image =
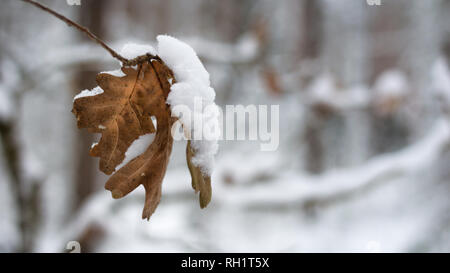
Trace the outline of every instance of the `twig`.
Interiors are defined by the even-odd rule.
[[[47,7],[46,6],[32,0],[21,0],[31,4],[51,14],[68,24],[68,26],[72,26],[85,33],[89,38],[97,43],[110,53],[113,57],[120,61],[124,66],[132,66],[149,60],[150,59],[159,59],[158,57],[151,54],[142,55],[130,60],[125,58],[108,46],[108,45],[95,35],[88,29],[71,20],[66,17]]]

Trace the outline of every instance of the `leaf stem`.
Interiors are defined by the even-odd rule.
[[[33,5],[51,14],[59,19],[64,22],[68,24],[68,26],[72,26],[84,33],[92,40],[97,43],[101,46],[107,51],[111,54],[111,56],[118,60],[125,66],[131,66],[136,65],[145,61],[150,60],[148,59],[159,58],[150,54],[139,56],[133,59],[129,59],[125,58],[115,51],[99,38],[88,29],[75,22],[44,5],[32,0],[21,0]]]

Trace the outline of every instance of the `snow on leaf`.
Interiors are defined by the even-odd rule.
[[[91,90],[84,90],[82,91],[74,97],[74,101],[80,98],[92,96],[95,96],[103,93],[104,92],[101,88],[97,86]]]
[[[189,45],[175,38],[165,35],[160,35],[157,37],[158,43],[158,53],[167,65],[174,73],[176,82],[171,82],[171,91],[167,100],[171,107],[173,115],[179,119],[183,126],[184,131],[190,136],[194,137],[190,143],[193,153],[190,161],[194,166],[199,168],[205,177],[210,177],[213,169],[214,161],[214,156],[218,151],[219,125],[218,121],[219,111],[217,106],[214,102],[215,96],[215,91],[210,85],[210,76],[195,52]],[[191,115],[185,115],[174,110],[179,104],[189,108]],[[207,138],[203,135],[202,128],[208,128],[212,134]],[[194,127],[194,124],[202,123],[202,126]],[[196,136],[202,136],[202,139],[196,139]]]
[[[142,218],[147,220],[153,214],[161,198],[161,187],[171,153],[173,141],[171,127],[179,117],[171,114],[171,102],[192,104],[198,94],[209,107],[209,111],[193,113],[207,123],[203,126],[213,127],[218,124],[214,90],[209,85],[209,75],[191,48],[175,39],[159,36],[160,47],[158,49],[163,54],[158,58],[149,60],[134,67],[122,67],[121,72],[117,71],[100,73],[97,77],[98,87],[90,91],[84,91],[74,98],[73,112],[77,119],[79,128],[87,128],[90,132],[103,134],[99,142],[91,147],[90,155],[100,158],[100,170],[107,174],[112,174],[104,187],[112,193],[113,198],[122,198],[142,184],[146,192],[145,202]],[[196,192],[200,192],[200,208],[206,207],[211,199],[211,177],[213,157],[217,150],[217,139],[204,141],[196,140],[189,141],[187,145],[187,162],[192,178],[192,186]],[[150,47],[133,45],[126,48],[129,57],[144,52],[154,52]],[[183,84],[190,88],[177,90],[177,86],[183,86]],[[196,131],[190,124],[182,123],[191,130]],[[183,80],[179,85],[175,76]],[[154,124],[152,118],[156,119],[156,134]]]
[[[123,46],[123,47],[120,52],[120,54],[124,57],[128,59],[132,59],[145,54],[149,53],[153,55],[157,55],[155,49],[151,46],[147,45],[143,45],[132,43],[128,43]]]

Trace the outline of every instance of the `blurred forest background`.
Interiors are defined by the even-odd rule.
[[[381,0],[381,6],[369,6],[365,0],[235,0],[219,1],[197,0],[81,0],[81,6],[71,6],[62,0],[44,0],[40,1],[87,27],[117,50],[129,41],[154,45],[156,36],[167,33],[189,43],[196,50],[210,73],[218,106],[230,104],[280,105],[280,146],[276,152],[261,152],[257,141],[221,141],[213,179],[213,199],[208,208],[201,210],[190,184],[190,177],[185,162],[185,143],[176,142],[164,183],[162,202],[149,222],[140,219],[145,191],[141,189],[120,200],[113,200],[103,186],[107,179],[98,169],[98,159],[89,157],[88,151],[95,137],[76,128],[76,120],[71,112],[73,96],[82,90],[96,86],[95,77],[98,72],[118,69],[118,63],[101,48],[79,32],[40,10],[19,0],[3,0],[0,9],[0,252],[64,252],[69,241],[80,241],[82,252],[167,252],[184,251],[293,252],[450,251],[450,70],[450,0]]]

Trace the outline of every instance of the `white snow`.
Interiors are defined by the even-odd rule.
[[[116,170],[118,170],[124,166],[133,159],[143,153],[153,141],[154,139],[155,134],[145,134],[136,139],[128,149],[125,154],[125,158],[124,159],[116,168]]]
[[[211,175],[214,163],[214,156],[218,151],[219,125],[218,119],[219,113],[218,106],[214,103],[215,95],[215,91],[210,85],[210,81],[209,74],[206,70],[193,49],[188,45],[175,38],[165,35],[160,35],[157,37],[158,45],[158,55],[167,65],[174,72],[177,82],[171,86],[171,91],[168,97],[167,102],[171,107],[173,115],[179,118],[187,135],[191,140],[192,147],[195,151],[195,155],[192,160],[193,164],[200,167],[204,174]],[[190,115],[183,114],[174,110],[179,106],[187,107],[190,111]],[[203,132],[213,132],[207,136]]]
[[[400,97],[405,95],[408,91],[408,87],[407,78],[405,74],[401,71],[397,70],[388,70],[381,74],[376,81],[374,88],[377,96],[384,97]]]
[[[331,75],[327,74],[323,74],[314,79],[308,88],[308,97],[306,98],[310,104],[322,103],[333,107],[340,110],[354,108],[362,108],[367,106],[370,102],[370,92],[367,87],[359,85],[352,86],[346,89],[340,89]]]
[[[94,96],[101,94],[105,91],[98,86],[91,90],[87,90],[87,89],[82,91],[74,97],[74,101],[78,99],[83,97]]]
[[[324,74],[324,75],[319,76],[316,78],[314,80],[311,84],[308,89],[311,96],[311,100],[314,102],[318,102],[320,103],[332,101],[331,97],[335,96],[336,88],[336,84],[333,78],[328,74]]]
[[[152,46],[148,45],[143,45],[132,43],[128,43],[123,46],[123,47],[120,52],[120,53],[123,57],[128,59],[132,59],[145,54],[149,53],[153,55],[157,55],[155,50]]]
[[[174,71],[176,78],[179,82],[195,79],[200,81],[208,87],[210,83],[209,74],[206,70],[193,49],[188,45],[173,37],[165,35],[157,35],[158,47],[158,54],[170,68]]]

